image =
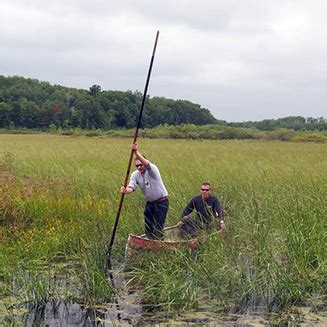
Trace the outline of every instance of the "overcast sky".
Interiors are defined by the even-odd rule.
[[[87,89],[96,83],[104,90],[138,90],[143,92],[156,33],[159,29],[160,34],[148,92],[150,96],[162,96],[168,98],[189,100],[209,109],[216,118],[231,121],[258,120],[298,115],[306,117],[327,117],[327,0],[212,0],[190,1],[182,0],[119,0],[0,0],[0,74],[7,76],[19,75],[66,86]]]

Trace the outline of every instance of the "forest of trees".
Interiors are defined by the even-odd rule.
[[[99,85],[93,85],[87,90],[66,87],[19,76],[7,77],[0,75],[0,129],[19,129],[23,128],[45,130],[52,128],[70,129],[75,128],[88,129],[104,129],[102,130],[129,128],[135,127],[142,101],[142,93],[138,91],[103,91]],[[229,122],[218,120],[206,109],[197,104],[184,100],[174,100],[161,97],[148,97],[142,119],[142,128],[151,128],[162,125],[175,126],[190,124],[199,126],[208,125],[216,125],[240,128],[248,128],[263,131],[271,131],[281,129],[288,129],[298,131],[327,131],[327,121],[323,117],[315,118],[306,118],[297,116],[275,119],[268,119],[256,122]]]
[[[88,90],[64,87],[59,85],[53,86],[46,82],[16,76],[12,77],[5,77],[0,75],[0,128],[15,128],[44,129],[54,126],[62,128],[105,129],[130,128],[136,125],[142,100],[142,93],[129,91],[102,91],[100,85],[94,85]],[[163,124],[173,125],[190,124],[200,125],[215,124],[217,121],[210,112],[199,105],[188,101],[167,99],[162,97],[148,97],[142,118],[142,126],[149,128]]]

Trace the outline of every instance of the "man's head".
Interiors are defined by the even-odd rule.
[[[145,168],[141,161],[137,156],[135,159],[135,166],[138,171],[142,174],[144,173],[146,169]]]
[[[208,182],[204,182],[203,184],[202,182],[201,189],[201,193],[202,199],[206,200],[211,194],[211,184]]]

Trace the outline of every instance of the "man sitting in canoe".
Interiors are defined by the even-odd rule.
[[[140,186],[146,200],[147,200],[144,212],[145,228],[145,233],[149,239],[162,239],[163,235],[162,231],[166,218],[169,206],[168,193],[163,183],[158,167],[147,160],[138,150],[137,144],[133,142],[132,146],[135,156],[135,167],[138,169],[131,174],[129,185],[125,188],[124,186],[121,187],[120,192],[125,194],[129,194],[135,191]]]
[[[195,237],[198,235],[199,231],[204,230],[208,231],[214,228],[218,230],[224,227],[224,213],[222,208],[217,197],[213,196],[211,193],[212,191],[210,182],[204,182],[201,186],[201,194],[192,198],[188,204],[183,211],[182,216],[182,220],[178,224],[183,234],[190,237]],[[192,212],[195,212],[195,217],[190,216]]]

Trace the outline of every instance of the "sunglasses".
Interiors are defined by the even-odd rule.
[[[140,164],[135,165],[136,168],[142,167],[144,165]]]
[[[201,191],[205,192],[209,192],[211,190],[209,189],[205,189],[201,188]]]

